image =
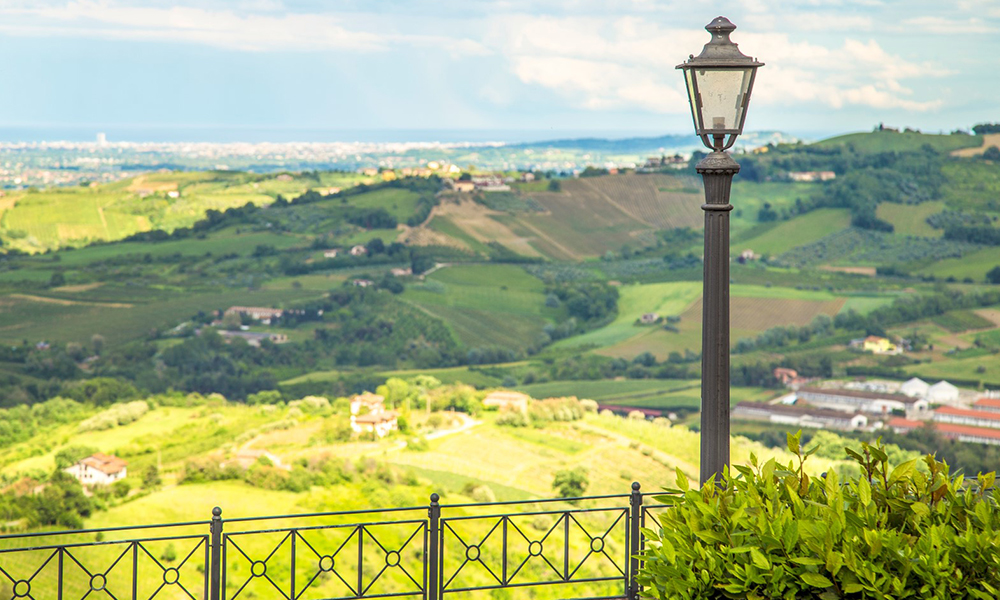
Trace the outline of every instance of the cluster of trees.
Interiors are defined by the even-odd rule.
[[[961,241],[992,246],[1000,246],[1000,230],[991,226],[972,226],[952,225],[945,228],[943,237],[950,240]]]
[[[597,413],[598,404],[592,400],[580,400],[575,397],[566,397],[564,398],[551,398],[543,400],[537,400],[530,403],[526,411],[507,410],[501,413],[495,422],[499,425],[518,427],[543,427],[548,423],[573,421],[582,419],[587,412]]]
[[[739,156],[742,179],[754,181],[781,180],[791,171],[831,170],[837,174],[836,178],[818,187],[818,191],[806,200],[798,199],[793,207],[780,213],[772,207],[766,206],[759,211],[758,220],[767,221],[785,218],[821,207],[847,208],[852,212],[852,226],[870,230],[891,232],[894,226],[876,216],[876,208],[880,202],[914,204],[938,198],[941,186],[947,182],[942,172],[943,158],[932,146],[925,145],[918,150],[910,152],[859,153],[849,146],[777,145],[765,154]]]

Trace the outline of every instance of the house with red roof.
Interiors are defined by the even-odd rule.
[[[74,477],[82,484],[86,486],[99,485],[109,485],[127,476],[127,462],[115,456],[101,453],[96,453],[78,461],[73,465],[63,470]]]

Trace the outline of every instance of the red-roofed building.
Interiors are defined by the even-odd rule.
[[[939,423],[934,426],[942,436],[962,442],[976,443],[992,445],[1000,445],[1000,430],[993,428],[984,428],[946,423]]]
[[[935,422],[942,423],[947,423],[977,427],[1000,429],[1000,412],[994,412],[983,410],[974,410],[957,408],[949,406],[943,406],[934,411],[933,417]]]
[[[64,471],[72,475],[84,485],[107,485],[124,478],[127,474],[127,462],[115,456],[100,453],[96,453],[79,461]]]
[[[979,398],[973,405],[973,409],[982,411],[995,412],[1000,413],[1000,399],[990,398]]]

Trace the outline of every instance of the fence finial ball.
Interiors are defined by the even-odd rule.
[[[633,482],[631,485],[631,489],[636,492],[638,492],[639,491],[641,486],[639,482]]]
[[[436,503],[438,502],[440,497],[437,493],[432,493],[430,497],[430,499],[432,503]]]
[[[219,507],[215,507],[212,509],[212,513],[213,517],[217,517],[215,518],[221,517],[222,511],[223,510]]]

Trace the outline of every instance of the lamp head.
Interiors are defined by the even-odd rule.
[[[696,133],[708,148],[719,152],[731,147],[742,131],[756,72],[763,64],[741,53],[729,37],[737,27],[721,15],[705,27],[712,37],[697,57],[691,55],[688,60],[676,67],[684,72]]]

